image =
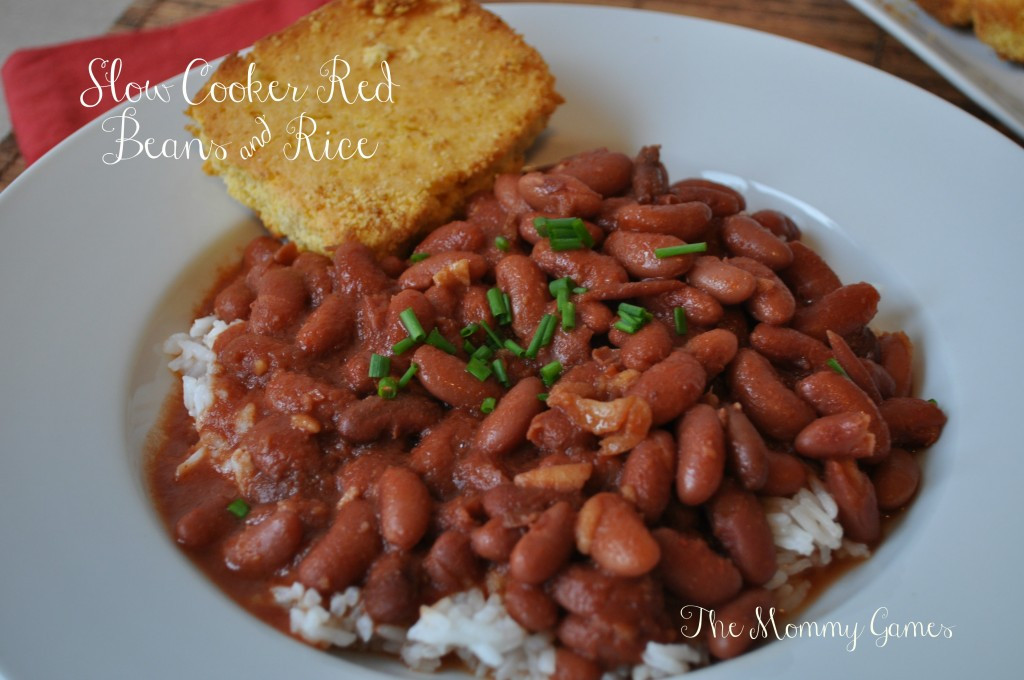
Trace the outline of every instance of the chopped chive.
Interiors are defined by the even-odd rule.
[[[463,341],[463,349],[467,354],[472,355],[477,349],[468,339]]]
[[[536,395],[537,399],[543,402],[546,402],[548,398],[548,393],[539,393]]]
[[[480,324],[484,329],[488,337],[488,343],[492,345],[496,349],[502,347],[504,342],[500,336],[484,321],[481,321]]]
[[[450,342],[439,332],[437,328],[434,328],[427,337],[426,344],[433,346],[444,351],[449,354],[455,354],[457,351],[457,347]]]
[[[411,380],[419,371],[419,366],[415,363],[411,363],[409,367],[401,377],[398,382],[398,386],[402,388],[406,387]]]
[[[430,257],[430,253],[421,252],[417,252],[412,254],[409,258],[410,262],[417,263],[422,261]]]
[[[492,361],[491,365],[494,373],[499,383],[506,387],[509,387],[509,380],[504,362],[500,357]]]
[[[500,251],[505,252],[509,252],[510,244],[508,239],[503,236],[497,236],[494,241],[495,245]]]
[[[554,238],[550,239],[551,250],[557,252],[573,250],[579,250],[585,247],[584,243],[579,237],[574,236],[570,237]]]
[[[560,291],[568,291],[572,286],[572,280],[568,277],[564,277],[562,278],[553,280],[549,284],[549,290],[552,296],[557,297]]]
[[[576,287],[571,291],[575,294],[582,294],[587,293],[589,289],[585,287],[579,286]]]
[[[544,332],[541,345],[545,347],[551,343],[558,325],[557,318],[552,314],[548,314],[543,317],[547,320],[544,328]]]
[[[466,370],[481,382],[486,380],[492,373],[491,367],[478,358],[472,357],[467,363]]]
[[[494,351],[491,347],[484,345],[475,350],[471,355],[472,358],[480,359],[478,360],[482,361],[487,361],[494,355]]]
[[[525,353],[526,357],[531,358],[535,358],[541,347],[549,315],[545,315],[539,323],[535,330],[534,334]]]
[[[642,323],[652,319],[653,315],[648,311],[645,308],[627,303],[620,303],[617,309],[618,315],[621,317],[628,317],[636,320]]]
[[[708,251],[706,242],[700,242],[698,243],[686,244],[675,246],[659,248],[654,251],[656,257],[660,259],[676,256]]]
[[[471,323],[464,327],[460,331],[460,336],[463,338],[468,338],[475,334],[479,330],[480,326],[478,323]]]
[[[390,372],[390,358],[374,353],[370,356],[369,371],[369,378],[382,378],[387,376]]]
[[[250,507],[245,500],[239,498],[234,500],[229,504],[227,506],[227,511],[239,519],[244,519],[250,511]]]
[[[503,344],[504,347],[513,353],[516,357],[522,358],[526,356],[526,350],[513,340],[508,338]]]
[[[506,312],[505,319],[502,323],[504,325],[511,323],[512,319],[512,307],[509,295],[507,293],[503,293],[502,295],[505,308]]]
[[[400,313],[400,320],[412,339],[418,343],[426,339],[426,334],[413,309],[410,306]]]
[[[384,399],[393,399],[397,396],[399,389],[399,383],[394,377],[384,377],[379,380],[377,392],[378,396]]]
[[[511,319],[511,315],[506,305],[505,298],[502,291],[498,287],[493,287],[488,290],[486,295],[491,312],[496,321],[500,324],[507,324]]]
[[[933,399],[928,399],[927,402],[937,406],[937,400]]]
[[[826,365],[830,368],[836,373],[845,377],[849,376],[846,372],[836,359],[832,358],[826,361]]]
[[[572,226],[576,236],[580,239],[585,247],[592,248],[594,243],[593,239],[582,220],[579,219],[573,222]]]
[[[575,305],[571,302],[567,302],[561,307],[562,321],[562,329],[568,331],[575,329],[576,324]]]
[[[482,401],[480,408],[481,412],[485,414],[489,414],[493,412],[497,404],[497,400],[493,397],[487,397]]]
[[[548,237],[548,231],[547,227],[548,219],[543,217],[535,217],[533,221],[534,226],[538,234],[542,237]]]
[[[679,306],[674,308],[673,313],[675,328],[677,335],[685,335],[688,330],[688,325],[686,311],[684,307]]]
[[[553,361],[540,368],[540,375],[543,382],[546,387],[550,387],[560,377],[562,370],[562,364],[558,361]]]
[[[416,342],[412,337],[407,337],[392,346],[392,350],[395,356],[400,356],[410,349],[416,346]]]
[[[629,334],[635,334],[640,328],[640,324],[633,320],[622,319],[612,325],[619,330]]]

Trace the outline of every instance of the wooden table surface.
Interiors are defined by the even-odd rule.
[[[932,68],[843,0],[585,0],[584,4],[600,4],[663,11],[710,19],[744,26],[779,35],[824,48],[878,68],[917,85],[949,101],[1007,135],[1017,143],[1022,144],[1008,129],[961,93]],[[111,27],[111,32],[126,32],[176,23],[235,3],[240,0],[136,0]],[[26,168],[12,135],[8,135],[0,144],[0,191]]]

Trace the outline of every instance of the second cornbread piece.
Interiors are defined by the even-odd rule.
[[[194,101],[199,101],[214,83],[246,83],[249,66],[254,63],[253,79],[267,87],[273,80],[309,89],[299,101],[218,103],[208,99],[188,109],[198,137],[228,147],[227,159],[208,158],[205,170],[222,176],[231,195],[257,212],[270,232],[290,238],[302,248],[322,252],[347,239],[356,238],[379,253],[395,252],[449,218],[467,196],[490,185],[494,174],[518,169],[525,151],[562,99],[554,92],[554,81],[540,55],[498,18],[469,0],[336,0],[277,34],[260,40],[246,56],[229,55]],[[287,132],[288,123],[303,113],[318,124],[312,147],[319,155],[327,138],[334,149],[341,138],[366,138],[371,157],[312,161],[305,149],[293,161],[285,157],[296,137]],[[348,105],[337,88],[329,103],[319,102],[316,88],[330,85],[319,69],[337,55],[352,68],[344,83],[351,100],[360,81],[368,81],[367,96],[386,79],[380,63],[386,59],[393,84],[390,102],[360,101]],[[247,159],[238,154],[262,129],[255,117],[264,117],[273,139]],[[338,77],[346,71],[339,61]]]

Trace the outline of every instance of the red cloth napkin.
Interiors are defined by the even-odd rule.
[[[211,60],[245,47],[262,37],[287,26],[328,0],[251,0],[177,25],[137,32],[109,35],[52,46],[20,50],[11,55],[2,67],[2,78],[13,128],[20,149],[27,163],[31,164],[68,135],[119,103],[105,90],[102,102],[92,109],[80,104],[81,93],[94,85],[89,70],[89,62],[97,58],[123,60],[123,67],[117,82],[119,91],[130,81],[145,84],[147,80],[153,85],[184,71],[194,58]]]

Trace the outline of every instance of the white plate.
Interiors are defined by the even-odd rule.
[[[782,206],[792,212],[846,280],[868,279],[883,287],[882,324],[907,328],[921,349],[922,394],[938,399],[952,416],[940,443],[928,454],[923,492],[877,556],[836,583],[806,614],[811,618],[865,626],[877,608],[888,607],[887,623],[917,621],[953,626],[953,639],[894,639],[881,649],[867,632],[852,653],[841,638],[786,640],[701,674],[709,679],[788,673],[788,677],[864,677],[912,672],[923,677],[1006,677],[1018,646],[1019,573],[1024,557],[1015,502],[1024,470],[1019,448],[1020,309],[1024,152],[999,134],[949,104],[868,67],[807,46],[735,27],[663,14],[603,8],[513,5],[496,7],[550,62],[566,100],[537,155],[540,160],[599,144],[629,150],[660,141],[673,177],[699,172],[749,180],[753,207]],[[0,422],[0,670],[11,680],[82,678],[167,680],[181,678],[370,678],[397,665],[376,661],[360,665],[314,650],[272,630],[224,598],[170,541],[147,497],[140,465],[141,438],[169,381],[156,347],[168,333],[186,327],[192,304],[211,281],[212,265],[224,262],[256,230],[248,216],[195,161],[138,159],[107,167],[100,162],[114,140],[93,123],[47,155],[0,196]],[[141,103],[138,116],[147,137],[186,139],[180,99],[169,104]]]
[[[952,28],[944,25],[919,7],[913,0],[847,0],[928,63],[959,89],[1024,139],[1024,65],[1004,61],[986,44],[976,38],[972,30]]]

